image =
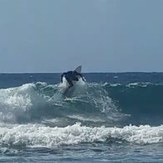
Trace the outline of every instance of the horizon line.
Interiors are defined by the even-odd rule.
[[[119,71],[115,72],[114,71],[110,72],[112,71],[108,72],[100,72],[96,71],[98,72],[81,72],[85,74],[90,73],[163,73],[163,71],[123,71],[121,72],[122,71],[117,72]],[[59,74],[64,72],[0,72],[0,74]]]

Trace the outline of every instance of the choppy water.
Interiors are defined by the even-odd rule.
[[[119,74],[85,74],[87,82],[80,81],[72,90],[70,90],[66,97],[62,94],[63,86],[59,84],[59,74],[0,74],[0,93],[0,162],[79,162],[163,162],[163,107],[163,86],[162,82],[163,77],[163,73],[129,73]]]

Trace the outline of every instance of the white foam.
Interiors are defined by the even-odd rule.
[[[81,89],[80,88],[84,89],[85,87],[86,89],[86,82],[81,79],[83,78],[79,78],[79,81],[75,82],[77,81],[72,82],[74,83],[73,89],[74,87],[74,91],[72,91],[76,94],[79,90],[79,88],[81,92]],[[61,93],[65,92],[65,91],[69,86],[69,85],[66,79],[65,78],[64,76],[63,78],[63,82],[58,85],[59,90]]]
[[[92,117],[94,116],[90,117],[91,116],[87,117],[89,116],[85,117],[80,115],[69,115],[71,116],[67,116],[70,118],[79,120],[84,121],[97,122],[104,122],[106,121],[99,118],[100,117],[94,117],[96,116]]]
[[[136,82],[134,83],[130,83],[126,85],[127,87],[132,88],[133,88],[137,86],[142,87],[146,87],[150,85],[153,85],[149,82],[144,82],[138,83],[140,82]]]
[[[14,146],[18,146],[23,145],[31,147],[48,147],[52,148],[59,145],[67,145],[84,143],[90,143],[98,141],[106,142],[105,141],[111,138],[113,138],[126,141],[130,143],[145,144],[147,144],[163,142],[163,126],[152,127],[147,125],[145,126],[127,126],[122,128],[112,127],[92,127],[82,126],[78,123],[71,126],[68,126],[63,128],[55,127],[53,128],[35,124],[21,125],[16,126],[12,127],[2,127],[2,125],[1,124],[0,131],[0,145]]]
[[[60,88],[65,88],[66,87],[67,89],[68,85],[68,84],[64,76],[63,78],[63,82],[62,82],[57,86]]]
[[[30,84],[26,84],[20,87],[11,88],[5,89],[0,89],[0,120],[3,121],[15,121],[15,114],[19,114],[19,113],[23,112],[32,105],[31,100],[29,94],[30,96],[31,87],[34,85]]]
[[[16,122],[17,117],[22,115],[30,109],[34,105],[38,105],[36,104],[41,102],[44,101],[39,98],[41,98],[34,89],[35,88],[35,84],[24,84],[23,86],[5,89],[0,89],[0,121],[7,122]]]
[[[85,86],[86,85],[86,82],[85,81],[84,82],[82,78],[79,78],[79,81],[77,82],[78,85],[80,85],[80,86]],[[86,80],[86,79],[85,80]]]

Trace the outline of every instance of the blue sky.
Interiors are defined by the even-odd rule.
[[[22,72],[60,72],[73,69],[82,63],[84,72],[115,72],[138,71],[163,71],[163,0],[0,0],[0,73],[11,72],[9,73]]]

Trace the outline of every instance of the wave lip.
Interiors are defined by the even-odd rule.
[[[163,142],[163,126],[153,127],[147,125],[145,126],[126,126],[122,128],[112,127],[93,127],[81,126],[80,122],[76,124],[62,128],[58,127],[53,127],[55,128],[48,127],[41,125],[34,125],[30,124],[26,125],[21,125],[13,127],[8,128],[6,127],[0,127],[0,145],[3,146],[7,146],[11,147],[16,146],[22,147],[20,146],[33,147],[46,147],[51,148],[62,145],[70,145],[83,143],[104,142],[108,142],[108,140],[115,139],[121,140],[122,142],[125,141],[129,143],[133,143],[142,145],[147,144],[158,143]]]

